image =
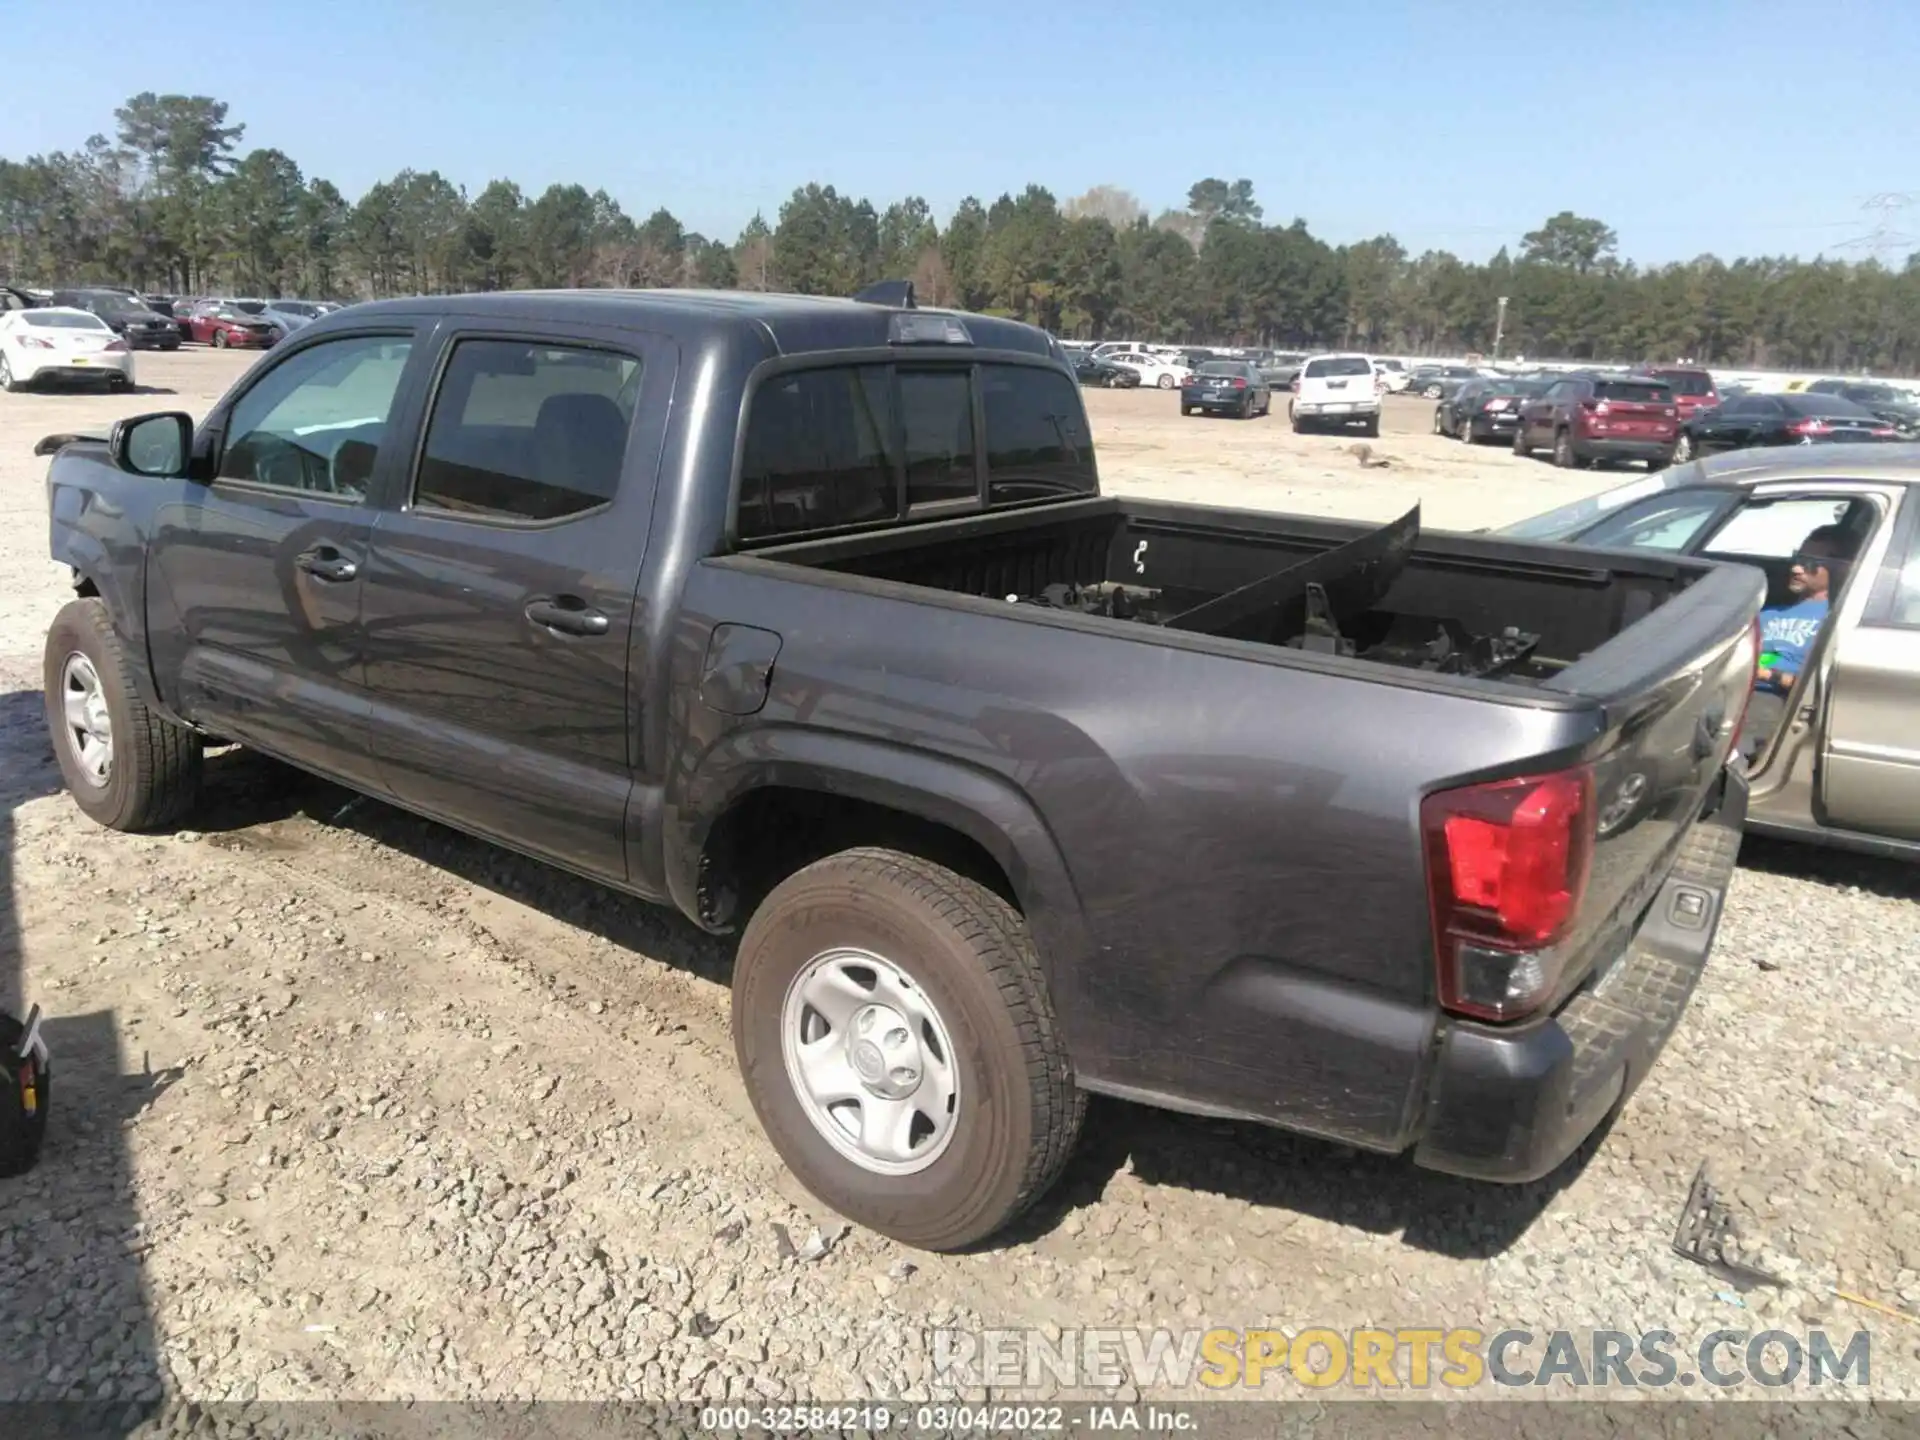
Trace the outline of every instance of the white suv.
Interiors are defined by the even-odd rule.
[[[1379,436],[1381,397],[1387,385],[1368,355],[1353,353],[1311,355],[1304,363],[1294,385],[1288,415],[1296,434],[1317,423],[1331,423],[1345,426],[1359,421],[1367,436]]]

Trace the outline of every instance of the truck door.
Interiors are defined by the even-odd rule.
[[[523,330],[475,326],[444,329],[418,457],[374,525],[363,593],[367,685],[380,771],[394,797],[416,809],[582,871],[617,880],[626,876],[623,819],[632,782],[638,718],[626,671],[637,584],[647,544],[664,417],[673,377],[672,348],[622,332]]]
[[[1920,602],[1920,488],[1908,487],[1894,521],[1892,539],[1859,621],[1836,635],[1825,729],[1822,738],[1819,790],[1823,822],[1835,827],[1908,840],[1920,840]]]
[[[196,438],[196,471],[203,481],[157,515],[149,552],[148,623],[156,673],[181,713],[224,736],[360,786],[377,785],[366,738],[359,612],[374,485],[400,458],[387,433],[416,376],[414,328],[390,322],[366,333],[335,334],[266,358],[244,390],[207,418]]]

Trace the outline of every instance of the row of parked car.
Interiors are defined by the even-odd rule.
[[[1888,385],[1837,379],[1816,381],[1797,391],[1765,393],[1734,386],[1721,390],[1707,370],[1679,367],[1648,367],[1627,373],[1591,371],[1522,375],[1478,375],[1444,386],[1433,415],[1433,431],[1472,443],[1504,440],[1521,456],[1547,450],[1556,464],[1568,468],[1616,462],[1641,462],[1653,470],[1706,454],[1759,446],[1844,442],[1875,443],[1920,438],[1920,407]]]
[[[314,320],[342,306],[336,302],[228,297],[181,297],[145,294],[129,288],[93,286],[34,291],[0,286],[0,390],[16,391],[46,380],[101,381],[117,389],[134,384],[132,352],[139,350],[173,351],[190,342],[225,348],[267,349]]]
[[[36,292],[9,287],[0,293],[0,311],[36,308],[78,309],[98,317],[133,349],[172,350],[187,342],[218,346],[265,348],[322,315],[343,307],[340,302],[282,298],[263,299],[228,296],[180,296],[146,293],[124,286],[71,286]]]

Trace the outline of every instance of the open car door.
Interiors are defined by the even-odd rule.
[[[1821,736],[1817,816],[1825,825],[1898,840],[1920,841],[1920,490],[1909,486],[1892,521],[1892,536],[1875,573],[1856,577],[1869,593],[1856,621],[1841,617],[1841,628],[1833,637],[1825,721]]]

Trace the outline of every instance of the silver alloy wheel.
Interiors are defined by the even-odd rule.
[[[781,1019],[781,1048],[787,1074],[804,1113],[833,1148],[850,1162],[874,1174],[900,1176],[919,1172],[941,1157],[954,1135],[961,1097],[954,1048],[931,998],[903,969],[881,956],[855,948],[837,948],[819,954],[802,967],[788,988]]]
[[[67,658],[62,671],[61,689],[66,741],[81,772],[95,785],[105,786],[110,778],[113,749],[111,722],[103,687],[95,665],[86,655],[75,652]]]

